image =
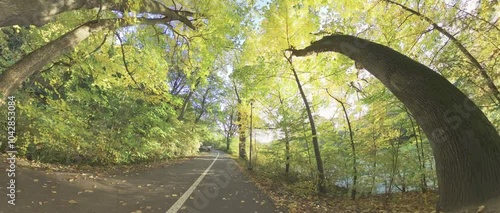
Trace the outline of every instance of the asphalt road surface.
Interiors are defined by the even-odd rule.
[[[273,202],[254,185],[247,176],[242,174],[233,159],[221,151],[212,150],[210,153],[176,164],[161,168],[148,169],[140,172],[123,172],[116,174],[106,175],[79,173],[36,171],[29,169],[16,169],[16,195],[15,206],[8,204],[8,184],[10,180],[5,170],[8,165],[2,161],[0,179],[0,190],[2,195],[0,199],[0,213],[22,212],[31,213],[80,212],[91,213],[110,212],[124,213],[131,212],[135,213],[158,212],[177,213],[263,213],[284,212],[274,207]]]

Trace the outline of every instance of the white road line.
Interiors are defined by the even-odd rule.
[[[200,176],[192,185],[174,204],[166,213],[177,213],[177,212],[182,206],[202,180],[206,175],[213,165],[218,158],[220,153],[217,150],[217,156],[207,169],[203,172]]]

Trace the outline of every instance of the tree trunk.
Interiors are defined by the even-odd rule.
[[[293,67],[292,63],[291,58],[287,58],[289,62],[292,67],[292,71],[299,90],[301,96],[307,112],[311,128],[313,148],[314,150],[317,165],[318,177],[317,175],[318,192],[322,193],[326,193],[325,180],[324,170],[319,147],[318,138],[314,121],[310,107],[304,92],[298,76],[296,71]]]
[[[357,182],[357,163],[355,145],[353,138],[353,133],[350,121],[344,102],[338,99],[333,96],[326,90],[327,94],[340,104],[343,110],[346,121],[348,126],[349,132],[351,149],[353,157],[352,159],[353,163],[353,183],[351,193],[351,199],[355,201],[357,190],[356,192]]]
[[[127,11],[133,9],[139,13],[147,13],[163,15],[169,19],[178,20],[193,29],[196,29],[191,22],[185,17],[178,13],[182,13],[191,17],[192,13],[185,11],[174,11],[162,3],[154,0],[138,0],[139,8],[130,8],[128,1],[100,0],[85,0],[57,1],[53,0],[49,1],[41,0],[0,0],[0,27],[11,26],[15,25],[26,26],[32,25],[39,26],[43,26],[52,20],[55,15],[70,11],[84,9],[97,9],[115,11]]]
[[[238,111],[238,115],[237,122],[239,133],[239,156],[240,158],[245,160],[247,159],[246,150],[246,128],[244,124],[243,126],[243,117],[242,119],[243,114],[240,110],[239,108]],[[233,82],[233,85],[238,104],[240,105],[242,104],[242,100],[239,95],[238,89],[235,82]]]
[[[82,41],[86,39],[94,33],[102,30],[111,28],[115,26],[116,19],[108,19],[110,20],[92,21],[88,22],[67,33],[55,40],[50,42],[47,44],[32,52],[18,61],[6,70],[0,75],[0,94],[3,96],[0,102],[0,106],[4,104],[5,98],[11,94],[15,90],[20,87],[22,82],[36,72],[42,69],[45,65],[59,56],[71,50]]]
[[[234,120],[234,112],[232,108],[231,109],[229,116],[229,124],[227,120],[223,123],[223,126],[226,139],[226,150],[229,151],[230,151],[230,144],[231,140],[235,133],[236,129],[236,127],[233,122]]]
[[[196,89],[200,83],[201,82],[201,78],[197,78],[196,82],[193,88],[191,89],[190,90],[188,94],[185,98],[182,106],[181,111],[178,117],[178,120],[183,120],[185,115],[185,113],[187,109],[188,104],[190,100]]]
[[[242,123],[242,113],[240,112],[238,112],[238,116],[237,120],[239,132],[239,156],[240,158],[245,160],[247,159],[246,150],[246,129],[244,125]]]
[[[284,127],[285,135],[285,154],[286,158],[285,165],[285,174],[288,175],[290,170],[290,145],[288,129],[287,127]]]
[[[34,73],[39,71],[48,63],[62,54],[71,50],[82,41],[86,39],[94,33],[106,29],[111,29],[119,25],[122,27],[135,24],[122,19],[98,19],[83,24],[53,41],[52,41],[29,54],[4,71],[0,77],[0,106],[5,105],[5,99],[25,81],[29,77]],[[98,8],[103,10],[126,11],[130,10],[127,1],[95,0],[55,1],[27,0],[0,0],[0,27],[17,25],[26,26],[32,25],[41,26],[52,20],[54,15],[69,11],[83,9],[94,9]],[[137,8],[132,8],[141,13],[145,12],[163,15],[163,18],[151,19],[137,18],[137,24],[146,24],[153,25],[159,23],[165,23],[174,20],[178,20],[193,29],[195,29],[191,21],[179,13],[191,16],[194,14],[186,11],[174,11],[163,4],[159,2],[151,0],[142,0]]]
[[[283,120],[282,124],[283,128],[282,128],[284,132],[285,136],[285,174],[287,175],[289,174],[290,166],[290,141],[288,127],[288,116],[286,111],[285,111],[281,114],[283,114]],[[284,103],[284,102],[278,89],[278,97],[280,102],[280,106],[283,107]]]
[[[200,114],[196,117],[195,122],[196,125],[201,119],[201,118],[205,112],[206,110],[206,104],[210,90],[210,87],[208,87],[205,92],[202,99]]]
[[[437,209],[449,210],[481,202],[500,195],[500,136],[494,127],[483,113],[468,97],[435,71],[386,46],[348,35],[332,35],[324,37],[302,50],[291,50],[295,56],[305,56],[312,53],[333,51],[346,55],[360,64],[384,84],[409,110],[428,137],[435,156],[440,198]]]

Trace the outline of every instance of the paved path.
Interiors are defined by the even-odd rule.
[[[212,152],[181,163],[168,166],[164,168],[151,169],[140,172],[128,172],[112,175],[101,176],[97,175],[77,173],[36,171],[29,169],[18,169],[16,176],[16,186],[18,191],[15,206],[7,204],[7,186],[8,180],[5,162],[0,167],[3,174],[0,174],[0,213],[21,212],[32,213],[79,212],[92,213],[108,212],[125,213],[129,212],[142,213],[150,212],[187,213],[205,212],[210,213],[266,213],[281,212],[274,207],[270,199],[258,190],[250,180],[240,172],[234,161],[227,154],[217,151]]]

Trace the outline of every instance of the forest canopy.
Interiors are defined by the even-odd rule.
[[[197,153],[201,145],[209,145],[226,150],[256,165],[256,174],[269,179],[283,178],[294,187],[309,189],[304,194],[329,193],[355,200],[366,195],[414,192],[426,193],[436,191],[440,196],[439,208],[446,210],[484,201],[500,195],[500,186],[490,186],[500,180],[500,140],[500,68],[500,6],[496,0],[477,1],[457,0],[396,1],[388,0],[353,1],[223,0],[129,0],[75,1],[60,3],[37,1],[0,0],[0,90],[3,99],[1,113],[7,115],[7,97],[16,97],[17,147],[21,155],[29,154],[34,160],[49,163],[104,165],[128,164],[170,159]],[[492,172],[484,173],[484,182],[460,187],[451,187],[480,179],[468,171],[478,167]],[[449,149],[468,157],[456,159]],[[1,150],[5,150],[8,143],[1,143]],[[7,127],[7,120],[3,119],[2,129]],[[469,192],[470,196],[452,195]],[[446,124],[441,130],[438,124]]]

